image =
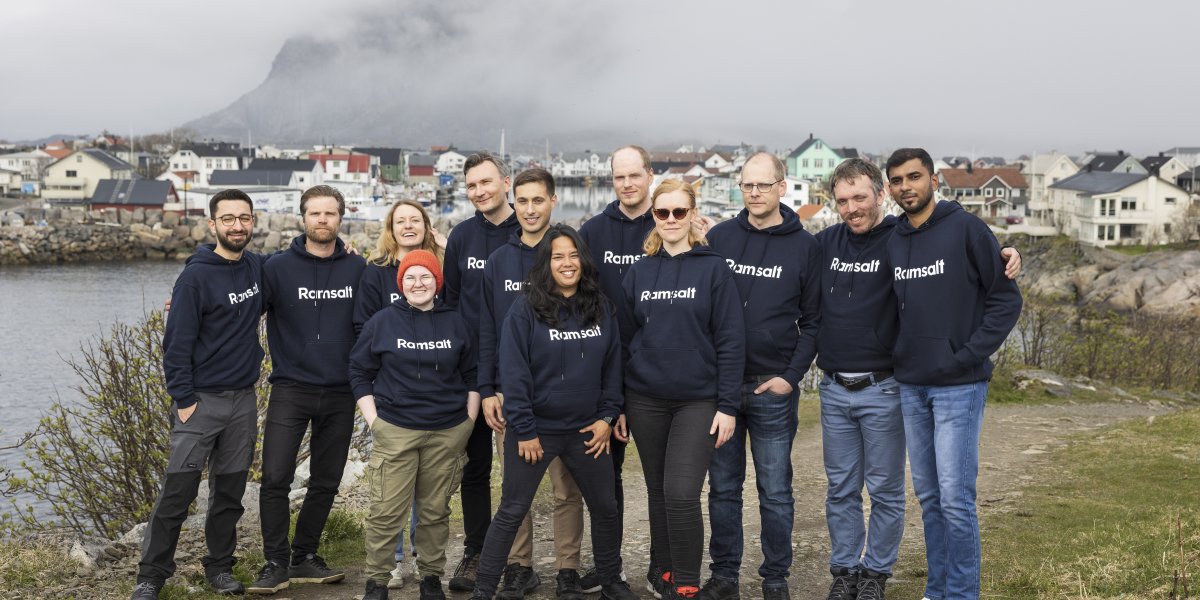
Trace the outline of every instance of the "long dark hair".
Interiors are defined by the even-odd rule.
[[[600,290],[597,270],[587,247],[578,232],[569,225],[556,224],[549,227],[537,250],[535,261],[529,275],[529,284],[525,290],[526,301],[541,321],[552,327],[558,327],[560,310],[565,307],[572,311],[589,327],[599,324],[607,307],[606,300]],[[567,237],[573,242],[579,255],[580,269],[580,279],[576,293],[570,301],[560,293],[551,273],[552,242],[559,237]]]

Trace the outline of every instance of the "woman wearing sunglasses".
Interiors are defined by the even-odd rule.
[[[370,509],[365,525],[366,569],[367,582],[364,600],[386,599],[396,540],[415,502],[419,520],[415,540],[422,598],[444,598],[440,578],[444,570],[451,496],[457,488],[466,458],[464,450],[479,410],[480,396],[474,391],[477,354],[465,319],[436,300],[444,276],[435,254],[419,249],[408,252],[398,266],[397,284],[404,296],[377,312],[366,322],[350,355],[349,373],[352,390],[373,438],[368,470],[370,479]]]
[[[504,475],[501,502],[487,533],[478,568],[473,600],[491,599],[518,528],[528,512],[534,496],[550,462],[558,456],[577,483],[591,515],[593,551],[604,600],[636,600],[622,579],[614,473],[609,447],[612,426],[622,409],[620,335],[613,308],[600,291],[597,271],[578,233],[568,225],[551,225],[538,247],[524,293],[515,300],[500,331],[499,369],[504,381],[504,414],[508,432],[504,440]]]
[[[701,489],[714,450],[731,438],[739,405],[745,343],[742,312],[736,287],[725,259],[707,247],[706,239],[691,226],[696,218],[696,193],[691,186],[679,180],[666,180],[653,191],[651,210],[656,224],[643,245],[646,257],[634,264],[624,279],[622,338],[628,344],[629,358],[625,371],[625,413],[642,461],[648,493],[652,546],[670,552],[656,552],[655,559],[664,574],[655,595],[690,598],[699,591],[704,529],[700,500]]]

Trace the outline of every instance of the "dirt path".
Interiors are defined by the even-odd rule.
[[[1140,418],[1171,412],[1172,408],[1154,403],[1116,403],[992,406],[987,407],[982,437],[979,489],[980,516],[985,528],[988,515],[1010,509],[1021,495],[1020,488],[1036,480],[1050,450],[1065,445],[1067,436],[1103,427],[1125,419]],[[819,424],[810,406],[798,429],[793,455],[796,513],[794,535],[795,562],[792,569],[791,592],[795,600],[824,598],[828,584],[827,564],[829,539],[824,519],[825,476],[821,462],[821,440]],[[636,456],[632,456],[626,468],[626,533],[623,549],[627,575],[636,593],[643,598],[651,597],[644,589],[649,540],[645,490]],[[760,597],[759,580],[756,571],[761,559],[758,537],[759,523],[752,468],[744,488],[750,491],[745,499],[746,550],[742,570],[742,595],[747,599]],[[548,506],[536,506],[535,518],[537,567],[543,585],[529,598],[538,600],[554,598],[554,576]],[[364,582],[360,570],[352,570],[343,584],[335,586],[298,586],[274,597],[278,599],[313,600],[320,598],[354,599],[361,595]],[[920,512],[910,488],[901,556],[921,556],[923,552]],[[461,538],[452,533],[447,569],[454,567],[461,555]],[[391,598],[417,599],[417,586],[410,582],[404,589],[391,593]],[[590,562],[589,541],[584,542],[584,562]],[[449,597],[466,599],[466,594],[453,594]]]

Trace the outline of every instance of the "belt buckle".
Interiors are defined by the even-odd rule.
[[[871,374],[854,378],[841,378],[840,384],[849,391],[858,391],[869,387],[872,383],[872,379]]]

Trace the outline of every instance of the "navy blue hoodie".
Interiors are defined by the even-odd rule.
[[[496,250],[488,259],[484,270],[482,290],[483,308],[480,314],[479,335],[479,391],[484,399],[502,391],[498,356],[501,328],[510,308],[523,290],[536,257],[536,248],[522,243],[519,229],[511,233],[507,244]]]
[[[745,372],[746,376],[779,376],[796,388],[811,365],[816,353],[816,340],[819,321],[821,250],[815,238],[804,229],[796,213],[787,206],[779,205],[783,222],[760,230],[750,223],[748,210],[743,209],[736,218],[716,225],[707,236],[712,248],[724,257],[733,274],[741,300],[746,331],[746,349]]]
[[[736,417],[740,406],[745,354],[745,329],[741,304],[733,277],[724,259],[714,251],[704,246],[696,247],[672,257],[664,250],[640,260],[630,268],[623,282],[623,301],[620,309],[626,314],[618,320],[629,355],[625,371],[625,385],[630,390],[648,397],[686,401],[716,399],[719,412]]]
[[[521,232],[515,212],[499,225],[495,225],[486,219],[481,212],[476,211],[475,215],[454,227],[448,236],[443,268],[444,282],[444,299],[447,306],[456,310],[471,326],[473,331],[479,331],[483,298],[483,271],[489,257],[499,248],[505,245],[514,231]]]
[[[215,244],[199,246],[175,282],[163,337],[163,364],[168,393],[179,409],[190,407],[196,402],[195,393],[229,391],[251,386],[258,380],[263,353],[258,337],[258,326],[263,307],[262,280],[263,256],[245,251],[239,260],[230,261],[215,253]]]
[[[397,283],[398,267],[400,263],[393,263],[385,266],[381,266],[373,263],[367,263],[359,281],[354,304],[353,322],[356,332],[360,332],[366,321],[381,309],[391,304],[401,297],[401,292]]]
[[[587,245],[599,273],[599,282],[601,290],[614,306],[620,303],[623,296],[622,281],[630,266],[644,257],[643,246],[648,233],[654,228],[653,218],[649,210],[632,220],[621,211],[619,200],[614,200],[600,213],[587,220],[579,229],[580,235]]]
[[[818,366],[829,372],[861,373],[893,370],[892,356],[899,327],[896,298],[892,288],[893,278],[887,245],[898,221],[895,216],[887,215],[877,226],[862,234],[854,234],[844,222],[815,234],[823,252],[821,318],[818,336]]]
[[[1022,303],[1018,286],[1006,277],[998,243],[988,226],[953,202],[939,201],[927,221],[919,228],[913,228],[906,215],[901,218],[887,246],[893,272],[893,286],[899,303],[900,329],[893,357],[896,379],[905,384],[945,386],[971,383],[990,379],[993,366],[989,357],[997,351],[1018,320]]]
[[[349,391],[345,367],[356,333],[353,321],[356,288],[362,275],[365,263],[363,257],[346,254],[345,244],[340,238],[336,239],[334,252],[328,257],[317,257],[306,250],[306,235],[300,235],[293,239],[288,251],[270,256],[263,269],[266,297],[268,344],[272,360],[271,382],[288,381],[307,385]]]
[[[378,312],[368,320],[352,350],[349,361],[349,378],[355,399],[373,394],[379,418],[398,427],[421,430],[441,430],[456,426],[468,418],[467,395],[475,387],[476,359],[474,336],[461,316],[440,302],[428,311],[414,309],[403,297]]]
[[[605,417],[617,418],[623,408],[620,335],[614,312],[608,307],[600,323],[587,328],[568,308],[560,309],[558,326],[551,327],[539,319],[522,294],[514,303],[503,325],[501,340],[500,367],[504,374],[504,411],[507,425],[522,442],[544,434],[573,434]]]

